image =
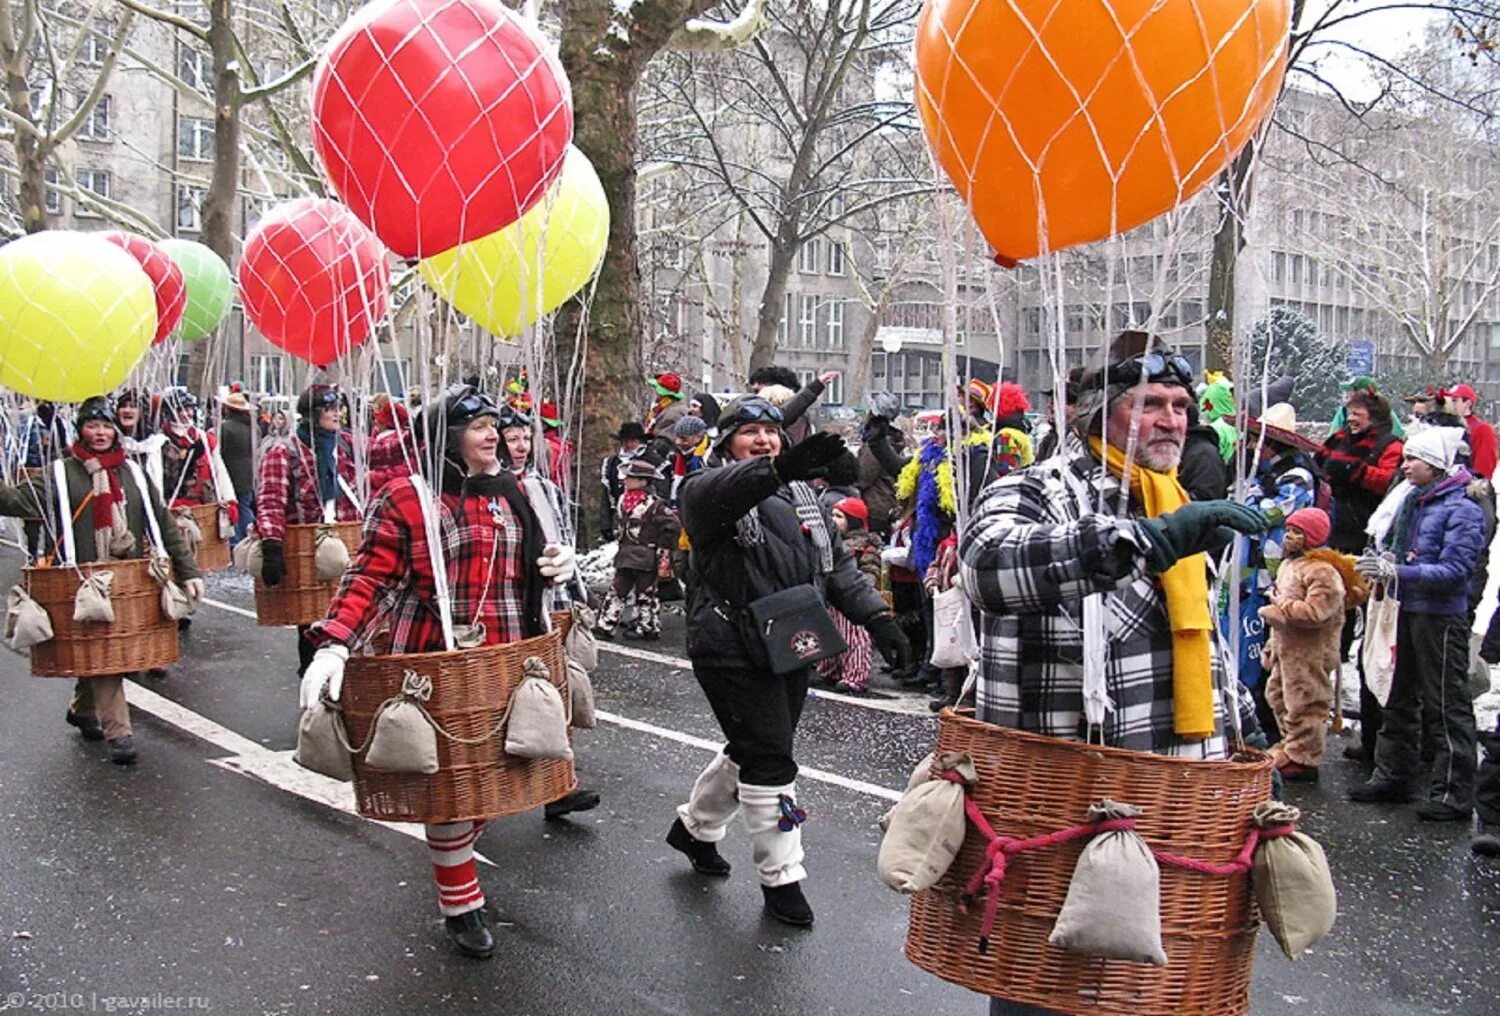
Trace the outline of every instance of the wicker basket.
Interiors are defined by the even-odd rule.
[[[31,673],[35,676],[58,677],[110,676],[166,666],[179,660],[178,624],[166,616],[161,607],[161,587],[150,575],[146,558],[66,567],[55,566],[23,568],[24,589],[45,609],[52,622],[55,638],[31,647]],[[99,571],[113,572],[110,596],[115,616],[113,623],[73,622],[74,599],[80,587],[79,571],[86,575]]]
[[[219,525],[220,512],[225,506],[218,503],[209,503],[184,509],[190,513],[201,531],[202,537],[196,549],[196,561],[200,571],[205,573],[221,570],[230,566],[231,556],[228,542],[221,537]]]
[[[987,953],[977,949],[983,906],[975,905],[964,916],[956,906],[965,881],[978,867],[985,851],[982,837],[970,828],[958,860],[937,887],[914,896],[905,954],[920,968],[975,991],[1064,1013],[1194,1014],[1200,1016],[1248,1013],[1251,965],[1259,919],[1251,900],[1249,876],[1221,877],[1161,866],[1160,912],[1167,967],[1088,957],[1054,948],[1046,943],[1085,840],[1021,854],[1013,858],[1002,883],[998,918]],[[1080,824],[1090,804],[1106,797],[1143,808],[1137,829],[1151,846],[1209,862],[1230,862],[1243,846],[1254,806],[1271,798],[1273,760],[1262,752],[1246,753],[1233,761],[1203,762],[1070,742],[992,725],[946,709],[941,715],[937,752],[966,752],[974,761],[981,777],[973,796],[998,834],[1025,838]]]
[[[520,759],[503,753],[503,732],[478,745],[457,744],[438,734],[439,771],[431,775],[395,773],[368,767],[358,755],[354,760],[356,805],[361,816],[388,821],[438,823],[488,819],[525,811],[562,797],[577,788],[572,761]],[[555,632],[508,644],[447,652],[354,657],[348,661],[342,698],[350,743],[363,744],[381,702],[400,693],[404,672],[412,669],[432,680],[433,693],[425,708],[441,728],[458,737],[476,738],[493,729],[503,716],[511,694],[522,680],[525,659],[540,656],[566,700],[566,671],[561,636]]]
[[[255,592],[257,623],[263,626],[306,625],[324,619],[339,580],[324,582],[318,579],[315,564],[315,537],[321,525],[315,524],[287,525],[283,548],[287,571],[278,587],[271,588],[256,579]],[[333,523],[333,530],[349,548],[351,559],[357,551],[361,537],[362,523],[357,521]]]

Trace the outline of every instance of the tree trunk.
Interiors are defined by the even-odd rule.
[[[23,127],[13,126],[13,146],[18,177],[18,201],[22,226],[26,233],[40,232],[47,228],[45,208],[45,167],[48,151],[43,141]],[[6,96],[11,108],[17,110],[30,109],[30,94],[24,66],[8,68],[6,75]]]
[[[1221,192],[1220,212],[1212,243],[1207,306],[1204,364],[1206,369],[1228,371],[1233,366],[1237,259],[1246,243],[1242,224],[1249,212],[1251,200],[1251,173],[1257,141],[1252,140],[1220,176],[1217,185]]]
[[[785,301],[785,296],[793,262],[800,245],[796,240],[798,226],[794,221],[783,219],[780,232],[771,250],[767,279],[757,317],[757,328],[749,366],[750,372],[774,364],[778,341],[778,332]],[[787,322],[789,340],[799,323],[793,316]]]
[[[239,73],[233,66],[236,60],[233,31],[231,0],[211,0],[210,11],[209,41],[214,73],[214,156],[212,172],[201,210],[201,241],[232,267],[234,254],[234,214],[238,195],[240,171],[240,109],[242,102]],[[208,340],[189,344],[189,390],[206,395],[206,382],[205,375],[208,353]],[[239,358],[226,358],[226,362],[237,362]]]

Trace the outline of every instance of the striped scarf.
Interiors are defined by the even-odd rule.
[[[134,546],[134,538],[129,530],[126,512],[126,497],[117,472],[125,464],[126,452],[118,442],[110,450],[100,453],[92,452],[81,440],[75,442],[70,449],[72,455],[83,463],[91,481],[91,515],[95,532],[95,547],[98,560],[105,561],[128,554]]]

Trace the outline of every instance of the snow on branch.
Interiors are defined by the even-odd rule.
[[[686,22],[669,40],[668,47],[677,50],[708,51],[721,51],[737,48],[754,38],[762,29],[767,21],[766,10],[767,0],[749,0],[744,9],[732,21],[722,22],[696,18]]]

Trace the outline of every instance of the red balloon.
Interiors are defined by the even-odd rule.
[[[181,269],[167,251],[147,238],[138,235],[115,231],[103,233],[103,238],[123,248],[137,260],[153,284],[157,315],[157,326],[152,345],[163,342],[176,327],[184,311],[187,295],[185,281]]]
[[[387,310],[389,283],[387,253],[377,237],[341,204],[333,200],[307,198],[281,204],[268,211],[246,238],[238,272],[241,297],[246,316],[273,344],[321,368],[365,341]]]
[[[370,226],[393,252],[405,258],[427,257],[505,228],[541,199],[559,173],[574,130],[567,77],[544,39],[519,16],[496,0],[377,0],[356,13],[334,37],[316,70],[313,86],[313,144],[337,193],[360,220]]]

